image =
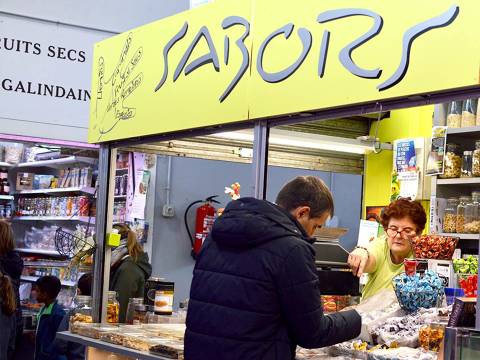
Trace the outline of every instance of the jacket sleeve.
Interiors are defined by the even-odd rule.
[[[355,310],[324,315],[321,301],[318,278],[315,265],[314,254],[310,248],[301,244],[291,251],[284,263],[277,279],[277,284],[279,288],[280,304],[290,335],[299,346],[306,348],[316,348],[328,346],[355,338],[361,333],[361,317]]]
[[[64,340],[61,340],[56,337],[55,340],[55,346],[57,350],[60,355],[66,355],[67,353],[68,342]],[[71,313],[69,311],[63,318],[58,328],[57,332],[61,332],[68,331],[70,317]]]

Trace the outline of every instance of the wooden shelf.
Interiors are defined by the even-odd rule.
[[[97,161],[97,159],[84,157],[71,156],[57,159],[32,162],[20,163],[15,166],[18,168],[47,167],[57,169],[61,169],[67,167],[77,165],[94,165]]]
[[[462,240],[480,240],[480,234],[469,234],[451,233],[441,233],[438,235],[445,236],[454,237],[458,237]]]
[[[437,179],[437,185],[480,185],[480,177],[472,178],[463,178],[443,179]]]
[[[89,217],[87,216],[63,216],[65,217],[57,216],[18,216],[20,217],[15,217],[11,220],[20,221],[73,221],[87,223],[89,222]],[[90,224],[95,224],[95,218],[91,217],[93,218],[90,218]]]
[[[95,188],[91,187],[71,187],[67,188],[62,188],[46,189],[26,190],[22,190],[15,193],[15,194],[19,195],[30,194],[48,194],[78,192],[79,192],[93,195],[95,192]]]

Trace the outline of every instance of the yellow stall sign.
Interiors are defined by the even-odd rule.
[[[411,0],[398,1],[306,0],[218,0],[212,4],[146,25],[96,44],[93,74],[89,142],[103,142],[281,115],[435,92],[479,85],[479,46],[476,16],[480,10],[480,2],[467,0],[460,1],[436,0],[425,1]]]

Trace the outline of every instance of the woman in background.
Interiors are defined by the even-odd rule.
[[[0,360],[7,360],[12,359],[15,345],[15,336],[16,332],[15,327],[15,312],[17,307],[14,290],[11,282],[8,276],[0,272],[0,327],[1,331],[0,342]]]
[[[145,281],[151,276],[152,268],[149,262],[148,254],[144,252],[142,247],[138,242],[135,234],[127,224],[117,224],[113,226],[121,236],[121,245],[112,251],[110,282],[110,290],[117,292],[120,307],[119,320],[121,323],[125,322],[127,307],[130,298],[144,298]]]
[[[24,267],[22,258],[19,255],[15,250],[15,241],[13,231],[10,225],[4,221],[0,221],[0,272],[8,276],[12,284],[16,302],[15,314],[16,322],[16,329],[15,342],[17,347],[19,345],[22,339],[23,331],[23,325],[19,294],[20,278]]]

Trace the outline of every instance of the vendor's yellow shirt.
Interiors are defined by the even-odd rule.
[[[393,290],[392,278],[401,273],[404,272],[404,267],[403,263],[396,265],[392,261],[386,237],[379,237],[371,242],[368,247],[370,254],[376,257],[376,266],[374,270],[368,274],[368,280],[362,292],[362,301],[374,295],[381,290],[388,288]],[[414,254],[410,253],[408,257],[412,258]]]

